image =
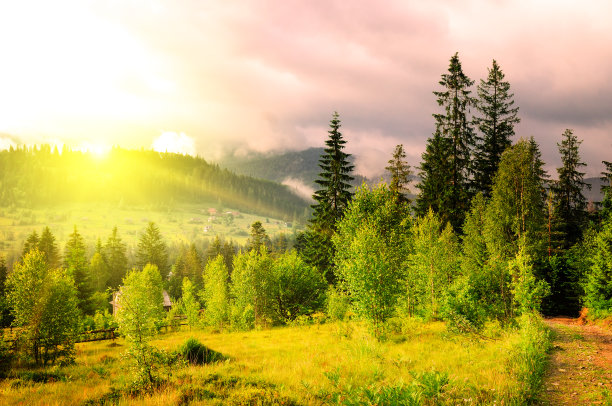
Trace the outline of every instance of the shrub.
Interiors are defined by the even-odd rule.
[[[194,338],[189,338],[180,348],[178,352],[188,363],[198,365],[212,363],[210,362],[222,361],[227,358],[221,354],[207,347]]]
[[[332,286],[330,286],[327,292],[327,314],[330,319],[334,321],[340,320],[344,320],[346,316],[350,306],[350,302],[349,298],[345,293],[338,289]]]

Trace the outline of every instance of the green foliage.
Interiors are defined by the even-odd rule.
[[[335,229],[337,223],[341,218],[346,207],[352,196],[350,191],[351,187],[350,183],[353,179],[351,173],[354,167],[349,160],[350,154],[343,152],[346,142],[343,138],[342,134],[339,130],[341,125],[338,113],[334,112],[330,124],[329,136],[326,142],[325,154],[320,157],[319,164],[321,171],[319,178],[314,182],[322,188],[314,193],[313,198],[317,203],[311,207],[314,209],[312,222],[323,228]]]
[[[398,298],[403,291],[402,283],[405,273],[403,265],[410,246],[410,226],[409,207],[404,203],[397,200],[395,194],[383,184],[371,190],[365,185],[359,188],[354,198],[347,209],[344,217],[338,226],[338,231],[333,240],[336,251],[335,261],[338,278],[351,298],[358,314],[370,322],[377,337],[381,334],[384,321],[391,316]]]
[[[427,318],[438,318],[443,294],[452,282],[459,268],[459,250],[457,241],[450,223],[443,227],[442,220],[430,209],[426,216],[416,219],[412,227],[413,243],[413,251],[407,260],[408,273],[405,286],[407,299],[416,312]]]
[[[527,255],[537,258],[543,254],[543,244],[545,195],[543,165],[537,145],[533,140],[520,139],[517,143],[504,152],[494,182],[491,199],[487,209],[487,222],[485,226],[487,238],[487,246],[491,256],[506,262],[515,257],[519,249],[519,241],[523,239]]]
[[[384,168],[390,173],[391,177],[389,188],[393,194],[399,201],[410,204],[410,199],[408,199],[406,195],[410,193],[408,185],[412,176],[412,173],[409,166],[405,160],[406,158],[406,154],[404,150],[403,144],[399,144],[395,148],[392,159],[388,161],[389,166]]]
[[[167,247],[163,239],[159,229],[154,222],[149,222],[148,226],[140,236],[140,239],[138,244],[136,253],[137,261],[137,266],[142,268],[149,264],[154,265],[158,268],[163,280],[166,280],[169,272],[168,265],[168,258]]]
[[[521,247],[515,258],[508,263],[509,269],[512,279],[511,291],[514,297],[514,300],[518,307],[519,312],[523,314],[539,312],[543,298],[547,296],[550,292],[550,287],[545,281],[537,279],[534,275],[531,262],[531,258],[525,252],[523,247]]]
[[[80,314],[77,307],[77,294],[72,279],[62,270],[58,269],[50,270],[46,262],[44,254],[35,249],[27,253],[21,262],[17,263],[7,279],[8,301],[11,306],[14,318],[13,325],[22,329],[20,337],[37,364],[55,363],[58,359],[65,363],[73,359],[74,352],[74,336],[77,331]]]
[[[145,383],[152,385],[158,382],[160,378],[158,372],[163,365],[163,354],[148,343],[151,337],[157,334],[158,328],[164,318],[162,280],[159,271],[155,265],[148,264],[141,270],[134,269],[125,276],[117,298],[118,306],[116,317],[120,332],[125,338],[129,345],[126,355],[131,361],[138,382]]]
[[[517,392],[513,397],[518,404],[531,404],[535,402],[542,384],[542,379],[548,363],[548,352],[552,346],[551,341],[551,334],[537,314],[531,313],[526,313],[519,318],[520,340],[518,344],[513,350],[513,355],[509,362],[509,366],[516,377],[520,385]]]
[[[325,281],[319,272],[308,264],[293,250],[280,255],[274,260],[269,275],[263,275],[260,287],[265,305],[264,312],[275,323],[283,324],[291,321],[302,315],[308,315],[320,309],[324,302],[326,285]]]
[[[60,267],[60,255],[57,246],[56,242],[55,237],[50,231],[49,227],[44,227],[38,244],[38,248],[41,253],[43,253],[46,262],[50,268],[54,269]]]
[[[477,192],[481,192],[486,196],[490,195],[494,177],[498,169],[502,153],[512,144],[510,139],[514,134],[514,125],[519,123],[521,119],[517,118],[518,107],[514,107],[513,95],[510,91],[510,83],[504,80],[504,74],[495,60],[493,60],[492,67],[488,69],[488,76],[486,80],[481,79],[477,89],[478,95],[477,107],[480,114],[474,121],[482,135],[478,139],[475,152],[474,175],[474,187]]]
[[[86,247],[83,238],[78,232],[75,224],[73,233],[69,237],[64,252],[64,266],[67,271],[72,277],[78,292],[79,308],[83,314],[91,315],[94,311],[93,304],[91,300],[92,291],[90,275],[86,253]]]
[[[177,298],[182,296],[182,284],[186,276],[195,285],[194,289],[199,291],[202,287],[202,271],[203,267],[201,258],[194,244],[189,245],[191,246],[181,245],[178,256],[172,268],[168,284],[168,291],[171,297]]]
[[[128,262],[126,254],[127,249],[126,245],[119,236],[117,227],[115,226],[105,245],[101,254],[104,261],[105,261],[109,274],[110,274],[108,283],[111,288],[116,288],[120,285],[122,280],[128,269]]]
[[[194,338],[189,338],[178,350],[179,353],[188,363],[198,365],[207,364],[213,362],[222,361],[226,359],[222,354],[207,347]]]
[[[127,150],[114,147],[102,161],[90,153],[65,149],[58,155],[47,145],[0,150],[0,184],[5,185],[0,191],[0,204],[7,206],[11,204],[22,206],[74,203],[103,203],[134,205],[149,205],[152,201],[164,206],[175,202],[199,204],[203,201],[216,201],[222,198],[225,205],[244,212],[254,212],[276,218],[292,219],[296,215],[301,217],[309,204],[284,185],[248,176],[239,176],[199,157],[179,154],[140,150]]]
[[[464,74],[457,52],[450,60],[448,73],[443,74],[439,83],[442,87],[442,91],[434,91],[438,105],[444,109],[443,113],[433,114],[436,122],[434,137],[429,139],[426,151],[422,156],[422,163],[420,169],[421,182],[419,186],[421,191],[417,201],[417,213],[424,216],[430,208],[438,214],[444,223],[450,222],[456,231],[462,226],[469,202],[471,157],[474,144],[474,132],[468,114],[470,108],[476,104],[475,100],[470,94],[469,88],[474,82]]]
[[[246,245],[247,251],[254,250],[258,253],[263,247],[270,248],[271,244],[269,237],[267,234],[260,221],[255,221],[251,226],[250,237]]]
[[[600,174],[602,175],[600,179],[602,180],[601,192],[604,194],[604,198],[602,202],[601,209],[601,218],[606,219],[612,218],[612,162],[602,161],[606,169]]]
[[[91,259],[89,263],[89,268],[92,287],[95,292],[101,292],[105,290],[107,286],[110,277],[110,273],[107,265],[101,252],[95,252]]]
[[[255,327],[256,317],[256,305],[258,310],[257,314],[261,315],[261,307],[264,296],[262,291],[264,276],[270,273],[271,261],[265,249],[259,251],[251,250],[246,253],[241,253],[234,258],[234,268],[230,287],[231,301],[231,325],[240,330],[248,330]]]
[[[594,254],[591,260],[592,264],[586,276],[585,291],[585,303],[587,307],[594,310],[594,313],[601,312],[608,312],[612,311],[612,216],[604,221],[601,231],[596,234],[594,241]]]
[[[183,291],[182,301],[183,311],[187,319],[187,322],[191,328],[196,327],[200,322],[199,314],[200,308],[200,304],[197,299],[196,294],[196,287],[192,283],[189,278],[185,277],[182,283],[182,293]]]
[[[472,284],[471,286],[469,277],[460,277],[455,280],[444,293],[444,298],[441,312],[444,319],[448,324],[449,330],[465,333],[472,333],[476,332],[482,328],[489,315],[487,306],[480,301],[479,293]]]
[[[308,264],[316,267],[320,273],[326,277],[329,283],[335,283],[332,267],[334,252],[334,246],[331,242],[332,237],[343,214],[352,197],[351,188],[351,183],[354,179],[351,174],[354,168],[350,160],[350,155],[343,151],[346,143],[339,129],[341,125],[338,113],[334,112],[330,124],[329,137],[326,141],[326,147],[318,162],[321,169],[320,177],[314,182],[321,188],[314,193],[313,198],[316,203],[312,205],[313,213],[310,226],[302,236],[298,248]]]
[[[203,274],[204,286],[201,296],[203,300],[205,311],[204,320],[207,325],[214,327],[221,330],[229,318],[229,310],[228,271],[222,256],[218,255],[215,259],[207,263]]]
[[[563,138],[561,144],[557,144],[561,155],[562,167],[557,169],[559,179],[551,185],[554,198],[554,230],[559,234],[558,249],[565,250],[575,243],[580,239],[587,216],[586,210],[587,202],[582,192],[585,186],[590,190],[590,186],[583,181],[585,172],[580,172],[580,168],[587,165],[580,160],[579,147],[581,143],[571,129],[566,129],[562,136]]]
[[[327,293],[326,312],[329,318],[334,321],[340,321],[344,320],[347,314],[350,309],[350,301],[349,297],[346,293],[334,286],[329,286]]]

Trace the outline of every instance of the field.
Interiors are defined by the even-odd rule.
[[[363,403],[382,404],[400,399],[406,404],[497,404],[515,404],[521,392],[522,383],[516,373],[516,354],[522,340],[518,330],[501,330],[493,327],[489,332],[495,339],[482,339],[449,333],[442,322],[423,323],[407,320],[402,333],[392,333],[386,341],[378,342],[370,338],[362,325],[356,322],[344,322],[285,327],[268,330],[214,334],[199,330],[185,330],[161,335],[152,343],[160,348],[175,350],[190,337],[194,337],[207,346],[227,357],[225,361],[199,366],[183,366],[173,369],[166,383],[151,393],[129,392],[131,376],[122,355],[127,345],[121,340],[77,344],[76,364],[44,370],[13,370],[11,378],[0,382],[0,404],[102,404],[106,403],[156,405],[201,404],[348,404]]]
[[[91,249],[99,236],[105,242],[114,226],[118,227],[120,237],[131,247],[135,247],[140,234],[151,220],[157,224],[168,245],[196,242],[213,238],[217,235],[230,239],[240,244],[244,244],[248,237],[251,224],[256,221],[261,221],[268,234],[271,238],[281,232],[294,233],[294,225],[275,219],[237,212],[231,209],[223,208],[212,202],[204,202],[199,205],[176,204],[171,207],[123,207],[115,205],[80,205],[60,206],[44,209],[31,209],[11,207],[0,207],[0,255],[4,254],[10,264],[16,255],[21,255],[22,243],[33,230],[40,234],[43,227],[49,226],[61,249],[75,225]],[[218,213],[212,216],[208,209],[213,209]],[[224,213],[232,211],[231,218]]]

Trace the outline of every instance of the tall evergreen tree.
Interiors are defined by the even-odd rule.
[[[90,314],[94,312],[91,303],[92,288],[87,258],[86,257],[86,247],[83,238],[78,232],[75,224],[73,233],[69,237],[64,250],[64,266],[69,274],[73,279],[77,289],[78,305],[79,309],[85,314]]]
[[[586,210],[587,202],[582,192],[584,187],[591,187],[584,182],[584,172],[580,172],[580,168],[587,165],[580,160],[579,147],[581,143],[573,133],[572,129],[566,129],[562,136],[563,138],[561,144],[557,144],[561,155],[562,167],[557,169],[559,179],[552,184],[555,200],[554,215],[556,222],[555,227],[559,233],[560,239],[558,248],[565,250],[578,241],[581,237],[583,228],[587,215]]]
[[[42,232],[40,238],[38,246],[39,251],[43,254],[48,266],[52,269],[60,267],[60,257],[55,238],[51,231],[49,227],[45,227]]]
[[[269,248],[271,244],[268,236],[265,229],[260,221],[255,221],[251,226],[251,230],[250,237],[247,242],[247,251],[254,250],[258,252],[264,247]]]
[[[612,216],[612,162],[602,161],[606,169],[601,173],[602,177],[601,178],[602,182],[601,191],[604,195],[604,200],[603,198],[601,212],[603,219],[608,218]]]
[[[167,247],[159,229],[154,222],[149,222],[148,226],[140,236],[136,252],[137,262],[137,266],[144,268],[146,264],[156,265],[162,277],[162,280],[166,280],[169,272]]]
[[[339,131],[341,124],[338,113],[334,112],[330,125],[329,135],[324,152],[319,161],[319,166],[321,170],[319,177],[315,182],[321,188],[314,193],[313,197],[316,202],[312,207],[314,211],[312,222],[321,228],[335,230],[336,224],[341,218],[346,207],[352,196],[350,183],[353,179],[351,173],[354,167],[349,160],[350,154],[343,152],[346,142]]]
[[[126,245],[119,236],[117,227],[115,226],[104,247],[103,254],[103,258],[106,262],[109,274],[108,285],[113,288],[117,288],[122,282],[123,277],[125,276],[128,269],[128,260],[126,254]]]
[[[399,144],[395,148],[392,159],[388,161],[389,166],[385,168],[391,175],[391,181],[389,187],[396,199],[401,202],[410,203],[410,199],[406,195],[410,192],[408,186],[412,174],[410,167],[405,160],[406,158],[406,154],[404,150],[403,144]]]
[[[494,59],[492,66],[488,71],[487,81],[481,79],[477,89],[479,101],[477,105],[480,115],[474,120],[481,134],[478,138],[475,154],[474,175],[474,184],[475,190],[481,192],[486,196],[490,195],[493,179],[498,168],[502,153],[511,145],[511,138],[514,134],[514,125],[521,121],[517,116],[519,108],[514,106],[513,95],[510,91],[510,83],[504,80],[504,74]]]
[[[334,250],[331,239],[337,227],[337,223],[341,218],[352,196],[350,183],[354,178],[350,175],[355,167],[349,162],[350,154],[343,152],[346,142],[339,131],[341,124],[338,113],[334,112],[330,124],[329,136],[326,142],[326,147],[319,161],[321,172],[316,182],[321,188],[314,193],[313,217],[309,227],[298,240],[297,246],[302,256],[308,264],[315,267],[327,278],[328,282],[333,283],[335,279],[331,267]]]
[[[463,223],[466,213],[469,208],[470,192],[471,159],[475,141],[473,129],[468,118],[470,107],[474,106],[476,102],[468,88],[474,83],[463,71],[457,53],[451,58],[448,73],[443,74],[439,84],[443,87],[443,91],[434,91],[439,106],[443,107],[444,113],[432,114],[436,122],[434,137],[429,139],[427,149],[420,168],[421,182],[417,207],[419,214],[425,215],[430,207],[438,213],[444,223],[448,220],[457,231]],[[448,168],[448,172],[432,172],[432,168],[442,166]]]
[[[24,245],[22,253],[22,258],[30,251],[35,248],[38,248],[40,239],[36,231],[34,230],[28,237],[24,243]]]

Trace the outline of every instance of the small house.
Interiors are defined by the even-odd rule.
[[[119,290],[113,293],[112,301],[108,302],[112,305],[112,315],[116,315],[117,311],[120,307],[121,287]],[[162,293],[163,295],[163,306],[165,311],[169,311],[172,308],[173,304],[167,291],[164,290]]]

